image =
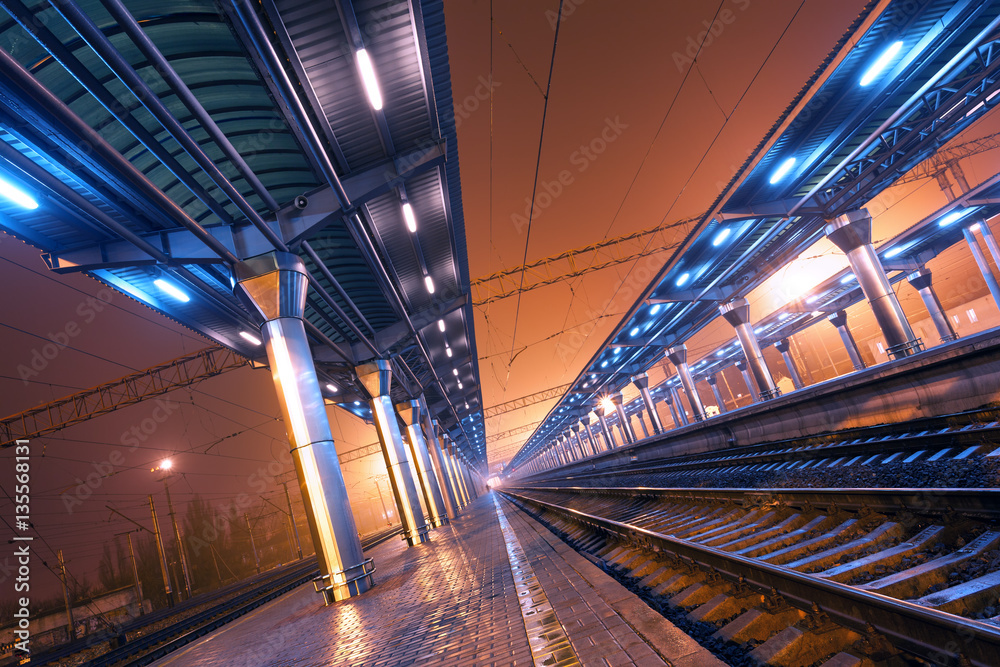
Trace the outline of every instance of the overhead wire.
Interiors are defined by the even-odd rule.
[[[530,240],[540,167],[540,163],[545,131],[546,120],[556,53],[562,16],[563,0],[559,1],[558,14],[555,27],[552,51],[550,59],[548,79],[544,96],[544,100],[532,191],[526,234],[524,250],[521,266],[519,290],[523,288],[525,272],[524,267],[527,263],[527,256]],[[513,362],[514,352],[521,299],[521,291],[518,291],[512,338],[509,364]],[[509,381],[510,367],[508,364],[507,377]]]

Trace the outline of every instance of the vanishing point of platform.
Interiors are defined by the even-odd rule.
[[[312,587],[301,587],[187,647],[154,663],[157,667],[262,666],[275,667],[429,665],[451,666],[566,665],[714,666],[723,664],[656,612],[513,505],[489,493],[472,503],[453,524],[436,530],[430,543],[407,549],[402,541],[393,540],[370,550],[377,567],[375,588],[361,596],[323,608]]]

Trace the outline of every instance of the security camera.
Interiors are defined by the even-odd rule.
[[[308,205],[308,201],[307,197],[303,195],[295,196],[294,203],[295,208],[300,210],[304,210]]]

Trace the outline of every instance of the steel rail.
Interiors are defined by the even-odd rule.
[[[808,448],[790,450],[794,445],[753,446],[756,451],[741,454],[725,449],[714,452],[714,456],[698,455],[705,457],[644,467],[636,467],[632,464],[604,469],[600,472],[589,472],[565,475],[563,479],[582,480],[594,478],[605,478],[611,475],[625,476],[679,472],[683,471],[777,462],[803,458],[807,456],[813,459],[828,459],[863,455],[888,454],[895,451],[908,452],[931,447],[962,446],[958,443],[968,444],[970,440],[989,434],[996,436],[1000,431],[1000,426],[981,428],[965,432],[959,431],[937,432],[920,435],[912,434],[897,439],[844,443],[834,443]],[[774,451],[775,447],[785,447],[780,451]],[[891,451],[885,448],[891,446]]]
[[[973,667],[993,667],[1000,652],[1000,628],[978,621],[968,619],[804,574],[788,568],[759,561],[673,537],[506,491],[500,492],[524,505],[556,514],[584,527],[637,546],[669,554],[683,562],[718,572],[724,579],[779,594],[791,605],[808,611],[817,608],[839,624],[868,634],[873,630],[882,634],[894,645],[919,656],[947,664],[965,659]]]
[[[905,511],[917,514],[942,516],[954,513],[986,519],[1000,519],[1000,489],[950,488],[812,488],[770,489],[744,488],[598,487],[520,487],[504,487],[524,492],[551,492],[592,496],[633,497],[639,499],[663,499],[715,503],[732,503],[745,506],[774,502],[797,508],[834,509],[857,511],[865,509],[890,514]]]

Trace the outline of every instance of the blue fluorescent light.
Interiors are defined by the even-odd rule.
[[[153,282],[159,289],[176,299],[182,302],[186,302],[190,301],[190,297],[173,284],[163,279],[157,279]]]
[[[796,157],[790,157],[783,162],[773,173],[769,180],[769,184],[775,184],[782,180],[796,163]]]
[[[604,361],[601,363],[601,367],[603,368],[607,367],[608,361]]]
[[[687,271],[677,278],[676,283],[675,283],[677,287],[680,287],[687,283],[690,277],[690,275]]]
[[[0,178],[0,196],[26,209],[33,210],[38,208],[38,202],[23,190],[4,179]]]
[[[899,52],[903,45],[902,41],[897,41],[890,45],[865,72],[860,81],[860,86],[866,86],[873,82],[876,77],[881,73],[896,56]]]
[[[840,282],[842,284],[847,284],[856,280],[856,276],[852,273],[851,273],[842,278]]]
[[[938,224],[942,227],[947,226],[966,216],[976,209],[959,209],[951,212],[941,219]]]
[[[897,256],[902,253],[905,248],[902,246],[897,246],[887,251],[884,255],[885,258],[892,258]]]
[[[716,247],[720,246],[730,235],[731,229],[727,227],[722,229],[717,233],[712,242],[712,245]]]
[[[632,328],[629,334],[631,336],[629,337],[634,337],[638,335],[640,331],[640,329],[637,325],[636,327]]]
[[[654,304],[650,310],[650,315],[656,315],[659,311],[661,308],[661,304]]]
[[[613,353],[617,355],[618,354],[621,352],[621,347],[616,347],[613,349]]]

